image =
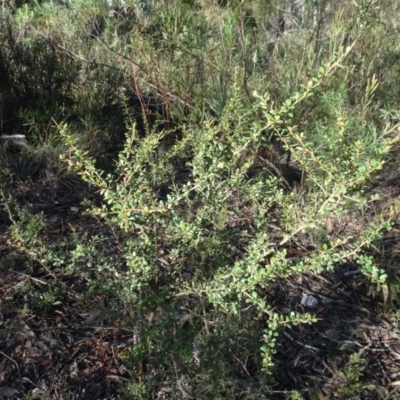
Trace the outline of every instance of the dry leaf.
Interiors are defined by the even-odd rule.
[[[387,285],[382,285],[382,289],[383,297],[384,305],[387,302],[389,294],[389,290]]]
[[[328,234],[331,234],[333,231],[333,219],[329,216],[327,216],[326,219],[326,229]]]

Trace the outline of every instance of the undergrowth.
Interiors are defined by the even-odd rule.
[[[310,271],[317,274],[349,264],[359,265],[364,276],[379,290],[387,291],[387,273],[379,266],[370,250],[391,227],[397,211],[369,213],[380,197],[366,194],[366,188],[385,164],[398,140],[398,121],[393,117],[398,101],[397,87],[387,85],[384,72],[395,70],[398,49],[385,38],[397,34],[397,24],[384,28],[394,3],[388,0],[308,6],[297,23],[286,21],[286,30],[280,25],[279,7],[260,2],[169,2],[127,2],[127,6],[111,15],[105,4],[89,1],[71,1],[68,9],[48,2],[30,4],[2,16],[0,33],[0,71],[6,71],[0,88],[3,133],[24,132],[29,150],[11,150],[33,160],[46,145],[63,156],[41,166],[50,173],[29,177],[35,180],[54,180],[73,172],[100,194],[101,200],[87,200],[82,206],[98,225],[92,233],[70,227],[59,237],[48,228],[45,214],[28,212],[13,196],[13,182],[20,186],[27,176],[12,170],[12,159],[1,161],[1,197],[11,221],[8,244],[41,265],[52,277],[57,287],[50,287],[38,301],[37,310],[61,303],[68,289],[57,285],[58,275],[80,276],[87,290],[81,296],[87,300],[99,293],[109,296],[109,308],[130,326],[137,343],[119,357],[135,374],[125,389],[130,397],[149,399],[167,383],[174,388],[167,398],[237,398],[240,389],[251,399],[270,395],[277,337],[284,329],[317,321],[313,314],[274,309],[267,297],[270,286],[278,281]],[[337,394],[347,399],[360,389],[359,376],[352,374],[363,362],[357,354],[343,374],[350,383],[339,387]]]

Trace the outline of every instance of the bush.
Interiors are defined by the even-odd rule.
[[[374,175],[382,168],[396,140],[397,124],[384,122],[375,103],[380,84],[374,70],[365,60],[371,55],[363,45],[372,35],[378,5],[374,2],[358,21],[366,26],[347,33],[353,39],[343,46],[343,19],[329,26],[334,33],[327,51],[317,51],[317,41],[307,44],[311,33],[305,29],[296,37],[285,37],[298,43],[298,47],[283,40],[271,50],[267,73],[259,72],[257,40],[267,28],[255,35],[250,26],[262,24],[251,17],[252,7],[220,7],[216,17],[200,4],[194,13],[176,3],[168,9],[160,7],[131,27],[137,36],[123,35],[130,21],[111,20],[91,4],[78,6],[90,15],[104,15],[104,30],[98,39],[82,38],[81,19],[77,19],[70,34],[89,53],[85,59],[73,52],[73,68],[68,70],[65,57],[72,52],[61,36],[47,37],[43,46],[41,33],[22,43],[29,56],[43,54],[46,74],[40,87],[37,72],[11,80],[17,91],[31,86],[47,99],[53,89],[60,95],[75,85],[84,85],[81,92],[73,90],[73,108],[81,113],[76,119],[65,114],[55,124],[59,138],[67,149],[62,161],[102,194],[102,204],[87,203],[88,212],[98,220],[97,234],[70,232],[72,241],[56,240],[46,233],[44,219],[22,212],[11,228],[11,244],[46,266],[80,276],[88,286],[87,296],[99,292],[109,295],[114,311],[131,308],[129,320],[138,343],[122,357],[141,374],[140,363],[150,365],[168,381],[176,381],[176,396],[220,398],[233,398],[239,379],[249,373],[256,380],[245,388],[251,397],[266,393],[265,378],[272,370],[277,337],[283,328],[316,321],[314,315],[275,310],[267,294],[272,284],[298,273],[327,271],[348,262],[358,263],[364,275],[380,289],[386,288],[386,273],[377,267],[368,250],[390,226],[390,219],[379,214],[366,219],[366,209],[378,198],[365,195],[365,189]],[[125,142],[114,164],[101,169],[84,133],[95,129],[99,108],[113,105],[117,97],[118,126],[126,131]],[[130,395],[148,399],[154,389],[163,386],[156,374],[130,383]],[[139,131],[128,99],[117,95],[121,82],[138,97],[143,125]],[[160,113],[150,125],[143,97],[163,101]],[[362,55],[365,80],[354,90],[358,50]],[[106,137],[113,122],[105,117],[100,128]],[[32,22],[45,8],[24,11]],[[24,71],[22,58],[15,65],[8,61],[15,71]],[[75,14],[62,14],[69,22]],[[246,367],[239,361],[248,357]],[[49,32],[58,32],[51,23]],[[175,123],[170,130],[166,120]]]

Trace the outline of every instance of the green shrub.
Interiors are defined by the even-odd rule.
[[[249,397],[268,393],[266,376],[272,371],[277,338],[281,329],[317,320],[312,314],[276,310],[267,298],[270,287],[279,280],[310,271],[320,273],[349,262],[360,264],[363,274],[381,289],[386,287],[386,273],[376,265],[369,249],[391,225],[392,216],[366,215],[368,208],[378,198],[364,193],[374,174],[381,170],[397,140],[398,128],[395,121],[387,123],[378,112],[379,81],[371,64],[372,50],[364,44],[379,24],[374,24],[378,4],[371,2],[371,14],[354,13],[361,27],[345,33],[344,15],[339,15],[327,49],[321,50],[310,34],[312,25],[302,29],[298,35],[289,34],[269,51],[265,74],[258,58],[263,50],[257,39],[270,33],[259,19],[249,17],[254,10],[246,2],[245,7],[216,7],[216,16],[201,2],[196,2],[196,13],[176,2],[168,8],[160,7],[130,27],[130,21],[112,20],[92,2],[77,2],[73,13],[37,6],[20,10],[15,18],[15,25],[30,23],[47,30],[43,56],[46,74],[57,93],[70,95],[73,104],[65,114],[52,114],[52,132],[66,149],[63,161],[102,195],[102,205],[86,203],[89,214],[97,220],[96,234],[70,229],[67,238],[56,239],[47,231],[45,217],[20,211],[12,226],[10,244],[31,257],[54,274],[61,271],[82,278],[87,286],[85,301],[98,292],[109,295],[111,308],[131,325],[138,343],[121,357],[141,378],[131,382],[128,389],[132,396],[147,398],[166,381],[175,383],[174,397],[233,398],[239,384],[234,376],[255,378],[246,388]],[[125,130],[125,143],[114,164],[101,170],[90,142],[113,135],[116,127]],[[142,97],[161,100],[166,114],[155,116],[156,124],[150,124],[142,103],[143,128],[138,131],[135,117],[138,110],[130,109],[121,86]],[[11,82],[18,89],[25,87],[25,79],[48,100],[46,89],[38,84],[37,72],[25,77],[22,59],[11,65],[23,76]],[[40,32],[19,43],[32,58],[34,49],[39,48],[44,32]],[[88,35],[86,22],[101,17],[105,28],[95,40]],[[55,23],[58,17],[72,25],[65,42]],[[53,291],[42,302],[50,307],[61,292]],[[364,75],[363,85],[352,85],[360,69]],[[162,375],[142,373],[143,363]],[[297,178],[287,176],[288,168],[296,168]],[[168,119],[178,125],[178,129],[166,129]],[[24,113],[33,127],[36,114]],[[13,207],[3,188],[3,201]],[[48,114],[39,113],[48,128]],[[71,72],[67,67],[66,59],[73,59]],[[346,34],[354,39],[343,45]],[[363,62],[358,65],[359,45]],[[292,246],[302,250],[291,255]],[[61,78],[53,81],[50,71]]]
[[[336,69],[349,52],[350,47],[328,64],[306,85],[277,109],[270,103],[267,95],[259,96],[259,105],[264,111],[265,122],[254,123],[254,116],[260,109],[246,109],[236,90],[219,123],[206,125],[202,130],[185,130],[181,142],[160,154],[159,149],[162,135],[150,132],[145,138],[138,140],[134,127],[127,137],[125,148],[120,154],[114,175],[106,175],[97,169],[89,155],[79,149],[73,136],[64,125],[60,132],[75,153],[69,161],[83,178],[100,189],[105,201],[102,207],[93,209],[93,213],[121,229],[121,237],[126,237],[122,250],[128,270],[115,269],[108,271],[123,282],[120,294],[140,308],[148,309],[157,304],[172,319],[184,299],[196,298],[198,303],[214,312],[246,317],[241,310],[249,308],[267,323],[262,350],[264,369],[271,368],[277,329],[281,327],[314,321],[311,315],[299,315],[293,312],[283,315],[272,310],[265,297],[268,288],[275,280],[311,270],[319,272],[352,260],[361,263],[362,271],[378,285],[385,285],[385,275],[364,252],[389,226],[385,220],[372,221],[358,227],[358,234],[328,236],[325,225],[326,217],[351,220],[360,215],[371,200],[364,198],[362,189],[375,171],[380,169],[393,141],[389,135],[376,133],[372,127],[362,127],[341,111],[341,101],[330,101],[332,118],[337,118],[326,132],[315,121],[316,130],[308,134],[297,132],[297,126],[291,126],[292,113],[298,105],[313,95],[322,84],[328,84]],[[273,128],[307,174],[303,187],[285,195],[278,179],[262,171],[249,180],[245,174],[267,147],[264,132]],[[174,158],[184,155],[180,152],[193,154],[187,164],[190,170],[184,180],[178,180],[170,173]],[[290,241],[314,248],[296,260],[288,259],[285,244]],[[158,199],[157,186],[160,182],[169,186],[166,198]],[[280,222],[272,228],[272,207],[280,210]],[[160,254],[167,260],[165,264],[159,262]],[[165,351],[171,351],[173,345],[167,344]]]

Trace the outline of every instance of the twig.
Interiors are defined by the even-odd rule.
[[[242,361],[237,357],[233,354],[232,354],[235,359],[241,364],[244,369],[244,370],[251,380],[255,380],[254,379],[248,371],[246,367]]]
[[[19,377],[21,378],[20,370],[18,365],[16,361],[12,358],[8,356],[8,355],[1,351],[0,350],[0,354],[1,354],[8,359],[13,362],[16,366],[18,373]]]
[[[10,270],[10,272],[14,272],[13,273],[21,275],[27,277],[27,278],[39,283],[43,285],[48,285],[48,283],[39,279],[35,278],[24,273],[19,272],[14,270]]]
[[[330,337],[329,336],[322,333],[321,332],[321,336],[337,344],[342,345],[355,345],[359,347],[360,348],[364,348],[365,346],[356,341],[350,340],[337,340]]]
[[[13,217],[12,212],[7,201],[5,200],[4,204],[5,208],[7,211],[9,217],[11,221],[15,226],[16,222]],[[5,195],[3,190],[0,190],[1,197],[5,199]]]
[[[295,343],[303,347],[304,348],[317,352],[320,352],[320,349],[317,348],[303,343],[299,341],[294,338],[288,333],[284,331],[284,336],[285,336],[290,340]]]
[[[269,167],[273,170],[284,183],[287,189],[290,189],[290,185],[283,175],[281,170],[278,167],[268,160],[260,156],[258,157]]]

